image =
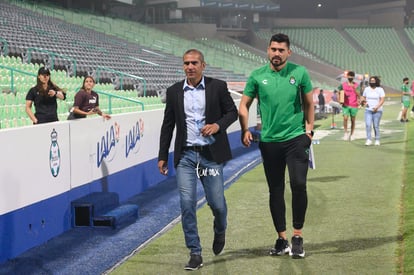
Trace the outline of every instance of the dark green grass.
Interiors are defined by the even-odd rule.
[[[399,108],[398,104],[386,107],[383,119],[386,123],[382,127],[384,132],[380,147],[366,147],[364,138],[351,142],[340,141],[343,133],[340,129],[330,130],[330,119],[317,122],[319,134],[328,131],[330,135],[321,139],[320,144],[314,146],[316,156],[317,170],[309,170],[308,181],[309,206],[304,231],[306,258],[302,260],[292,260],[288,256],[278,257],[267,256],[269,249],[274,243],[276,237],[268,207],[268,193],[262,166],[260,165],[243,176],[226,191],[229,212],[227,240],[224,252],[218,256],[214,256],[211,250],[213,235],[211,210],[205,206],[198,211],[199,231],[203,247],[204,267],[193,274],[396,274],[400,268],[399,251],[404,251],[404,270],[411,270],[413,259],[407,256],[407,252],[413,252],[412,241],[398,242],[402,230],[405,238],[412,235],[413,224],[405,221],[401,228],[401,192],[404,181],[404,168],[406,149],[405,129],[408,125],[399,123],[396,119]],[[133,256],[114,271],[113,274],[186,274],[183,268],[188,259],[188,250],[185,248],[181,224],[177,225]],[[289,181],[286,187],[288,234],[292,235]],[[362,111],[357,117],[360,122],[363,118]],[[404,221],[410,213],[405,211]],[[409,189],[405,183],[405,193]],[[341,117],[337,116],[335,120],[339,121]],[[338,128],[342,124],[337,122]],[[411,222],[413,213],[411,209]]]
[[[401,273],[408,274],[414,274],[414,153],[414,139],[413,141],[414,133],[414,125],[412,125],[413,121],[409,125],[407,135],[408,136],[407,141],[406,153],[405,168],[405,172],[403,193],[402,197],[403,201],[402,208],[402,232],[403,238],[401,244],[400,255],[402,259],[402,268]]]

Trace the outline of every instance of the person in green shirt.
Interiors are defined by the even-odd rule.
[[[283,255],[288,253],[294,258],[302,258],[306,255],[303,246],[302,230],[304,223],[307,206],[307,195],[306,186],[309,161],[309,150],[313,134],[314,116],[313,90],[310,77],[305,67],[289,62],[288,59],[291,54],[290,41],[287,35],[280,33],[272,36],[267,51],[269,63],[253,71],[247,81],[239,107],[239,119],[242,131],[241,140],[244,146],[248,147],[253,140],[253,136],[248,127],[249,108],[256,97],[258,100],[262,126],[259,145],[263,161],[264,170],[269,190],[269,204],[274,225],[278,235],[275,246],[270,251],[270,255]],[[286,209],[284,196],[285,184],[285,175],[286,165],[288,169],[292,194],[293,230],[292,247],[289,246],[286,230]]]
[[[403,79],[403,85],[401,86],[402,96],[402,102],[403,108],[402,110],[400,122],[408,122],[407,116],[407,112],[410,106],[410,94],[411,96],[409,84],[409,79],[410,78],[406,77],[404,78]]]

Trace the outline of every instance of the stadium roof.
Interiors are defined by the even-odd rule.
[[[355,7],[359,6],[392,2],[402,2],[398,0],[273,0],[274,3],[280,3],[280,17],[312,18],[314,17],[325,18],[336,18],[338,13],[337,12],[338,9],[345,8]]]

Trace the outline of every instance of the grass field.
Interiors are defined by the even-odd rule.
[[[363,111],[359,111],[356,136],[357,140],[350,142],[342,141],[342,115],[336,115],[335,120],[338,128],[330,129],[331,117],[316,122],[317,126],[315,138],[320,140],[320,144],[314,144],[317,169],[308,171],[308,191],[309,203],[304,232],[304,246],[307,257],[303,260],[292,260],[289,256],[277,257],[268,256],[268,251],[274,244],[276,237],[268,207],[268,193],[262,166],[258,166],[241,177],[226,192],[229,212],[227,237],[225,249],[221,255],[215,257],[211,249],[213,237],[211,210],[204,205],[198,212],[199,231],[203,247],[204,267],[193,274],[396,274],[401,273],[412,274],[414,270],[414,242],[413,238],[414,220],[414,189],[410,180],[414,175],[413,143],[408,141],[407,133],[414,136],[412,122],[403,124],[396,120],[401,105],[396,101],[387,101],[381,125],[381,146],[365,146],[365,127],[363,121]],[[188,273],[182,269],[188,260],[188,251],[185,247],[181,224],[177,223],[166,233],[149,243],[110,274],[181,274]],[[288,206],[288,224],[291,224],[291,208]],[[290,191],[287,187],[286,198],[290,202]],[[288,235],[293,232],[289,228]]]
[[[406,155],[405,161],[404,186],[402,191],[401,224],[401,231],[402,239],[400,247],[400,273],[407,274],[414,274],[414,179],[414,144],[413,140],[414,134],[414,125],[410,124],[408,128],[407,135],[408,136],[407,145],[405,153]]]

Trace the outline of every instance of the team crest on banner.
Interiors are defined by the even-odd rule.
[[[57,141],[58,135],[55,129],[53,129],[51,135],[51,142],[49,156],[49,160],[50,170],[53,177],[57,177],[59,173],[60,167],[60,151],[59,146]]]

